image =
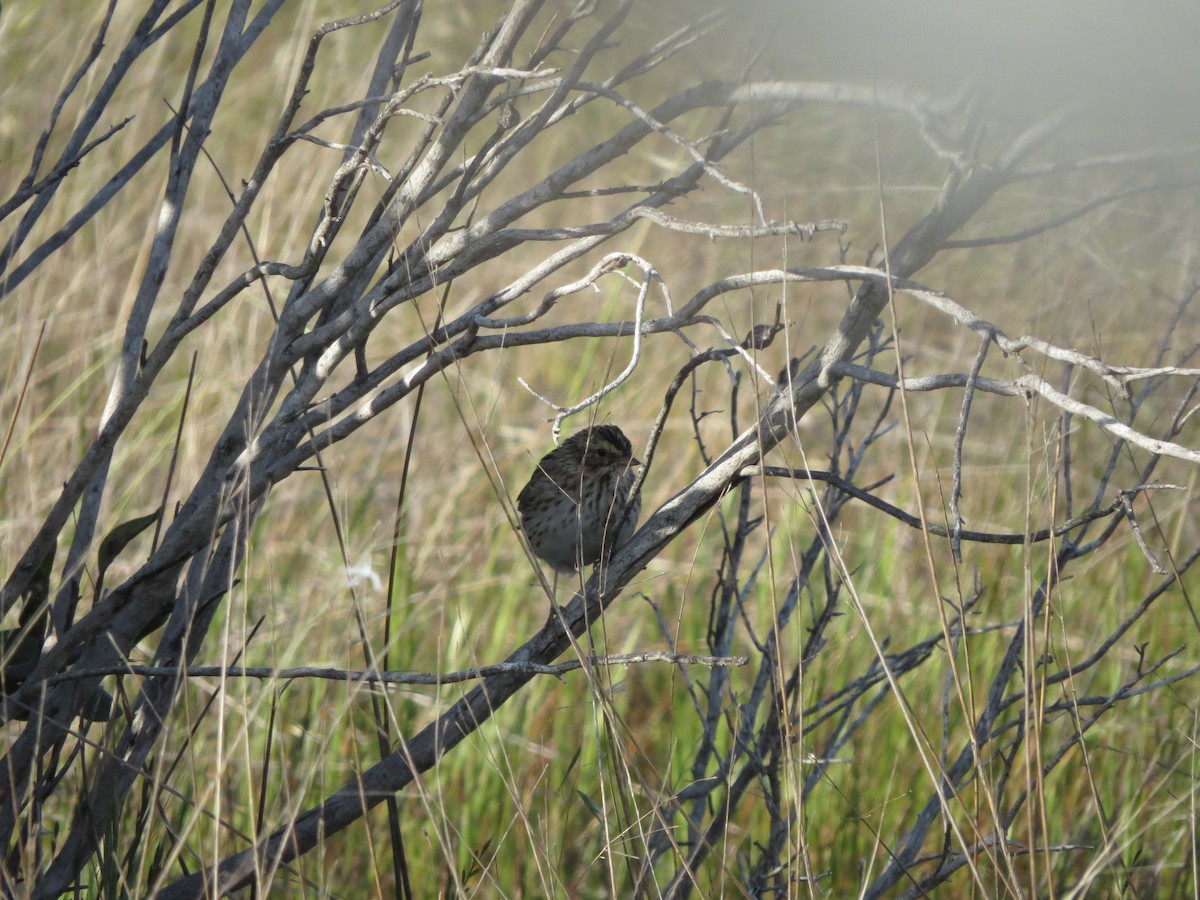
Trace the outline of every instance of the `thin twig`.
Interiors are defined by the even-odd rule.
[[[748,661],[747,657],[672,653],[664,651],[641,652],[588,657],[568,660],[556,664],[520,663],[500,663],[446,673],[417,673],[390,671],[351,670],[326,667],[295,667],[279,669],[269,667],[175,666],[158,666],[134,664],[68,671],[45,679],[47,686],[69,681],[117,675],[130,675],[148,678],[249,678],[279,680],[306,678],[334,680],[353,683],[395,685],[441,685],[465,682],[500,674],[525,674],[558,676],[588,666],[614,666],[656,662],[713,667],[745,666]]]

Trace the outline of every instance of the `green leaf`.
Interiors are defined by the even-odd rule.
[[[81,714],[85,719],[96,722],[107,722],[112,718],[115,702],[112,694],[102,687],[97,687],[82,709]]]
[[[601,807],[597,804],[595,800],[580,790],[576,790],[584,804],[598,822],[603,822],[603,813]]]
[[[148,527],[158,521],[161,509],[153,513],[123,522],[114,527],[101,541],[98,552],[98,582],[103,582],[104,574],[109,566],[123,550],[129,542]]]
[[[22,598],[18,628],[0,630],[0,693],[7,694],[15,690],[34,668],[39,660],[49,621],[50,593],[50,583],[56,547],[52,546],[35,570],[33,577]]]

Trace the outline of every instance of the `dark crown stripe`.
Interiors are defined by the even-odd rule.
[[[615,448],[625,454],[632,455],[632,446],[629,440],[618,427],[611,425],[602,425],[597,427],[593,431],[593,435],[602,437]]]

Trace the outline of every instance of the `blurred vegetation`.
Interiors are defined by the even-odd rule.
[[[601,673],[620,729],[605,724],[596,690],[581,674],[538,680],[398,798],[414,896],[603,897],[619,894],[623,841],[635,841],[654,792],[684,783],[700,727],[677,669],[650,664]],[[625,342],[588,339],[475,357],[428,384],[418,420],[396,562],[389,659],[394,670],[441,672],[499,661],[542,625],[547,607],[485,470],[513,497],[550,441],[547,409],[516,380],[564,404],[590,394],[627,362]],[[243,839],[317,802],[379,757],[368,690],[320,680],[271,681],[192,679],[174,713],[169,741],[150,769],[178,768],[151,816],[112,835],[84,884],[93,896],[138,896],[163,870],[192,871],[245,847]],[[200,659],[219,664],[363,667],[356,605],[374,641],[382,640],[394,510],[413,407],[402,403],[322,456],[350,567],[344,565],[325,489],[316,473],[299,473],[274,489]],[[156,223],[161,196],[146,190],[124,196],[79,232],[39,274],[0,304],[0,419],[13,433],[0,465],[0,571],[10,571],[98,426],[125,320]],[[1195,279],[1196,196],[1194,190],[1134,196],[1020,242],[942,253],[920,277],[1014,335],[1029,334],[1121,364],[1150,365],[1176,306]],[[1010,838],[1015,846],[1074,845],[1074,851],[1016,856],[1020,884],[1036,895],[1196,896],[1197,715],[1193,682],[1125,702],[1043,786],[1041,802]],[[642,224],[608,245],[651,260],[679,305],[709,281],[753,268],[856,263],[925,214],[944,176],[911,121],[890,113],[805,106],[730,158],[722,171],[760,191],[775,218],[847,220],[845,236],[707,243]],[[263,294],[247,292],[179,353],[118,450],[113,470],[137,474],[109,484],[102,520],[111,526],[153,511],[162,499],[194,353],[196,368],[172,483],[191,485],[273,326]],[[816,883],[791,882],[788,895],[851,896],[887,862],[880,842],[923,801],[929,783],[900,708],[885,706],[845,749],[800,810],[795,843]],[[194,264],[231,205],[217,173],[236,186],[260,152],[314,28],[370,5],[306,0],[290,4],[243,65],[255,73],[221,109],[184,218],[182,245]],[[978,397],[964,453],[967,527],[1008,533],[1062,520],[1055,410],[1040,402]],[[0,20],[0,197],[11,193],[77,48],[91,42],[101,5],[5,3]],[[598,653],[664,648],[703,652],[721,528],[714,512],[656,558],[589,635]],[[831,535],[876,635],[903,647],[939,632],[935,595],[921,534],[852,502]],[[1131,536],[1114,541],[1059,585],[1035,641],[1056,658],[1085,656],[1157,579]],[[1047,548],[968,545],[959,567],[938,538],[931,554],[942,594],[969,593],[975,577],[986,587],[973,621],[995,629],[971,637],[963,679],[985,685],[1028,593],[1047,571]],[[909,397],[918,484],[901,426],[869,451],[859,482],[892,477],[879,496],[912,512],[920,494],[935,521],[941,521],[961,392]],[[166,120],[188,65],[194,22],[165,40],[109,107],[134,121],[68,177],[63,192],[79,199],[97,190],[116,159]],[[396,892],[383,806],[283,873],[278,895],[366,896]],[[284,159],[248,224],[260,258],[294,259],[305,244],[339,155],[309,144]],[[846,286],[828,284],[738,293],[721,301],[720,317],[741,335],[785,305],[789,328],[758,360],[768,373],[827,338],[846,308]],[[762,628],[815,526],[809,486],[779,482],[754,500],[767,525],[753,534],[752,555],[766,565],[744,606]],[[1149,659],[1185,644],[1173,670],[1196,665],[1195,572],[1072,690],[1088,695],[1111,691]],[[1004,193],[961,236],[1001,235],[1062,214],[1122,183],[1100,170]],[[968,369],[978,340],[929,308],[899,297],[892,313],[910,376]],[[658,411],[662,388],[693,352],[661,336],[625,386],[602,402],[597,418],[618,423],[639,447]],[[385,22],[332,35],[307,104],[314,111],[361,95]],[[705,445],[715,453],[730,441],[730,415],[748,426],[766,395],[748,375],[734,399],[724,371],[701,369],[690,397]],[[504,3],[430,4],[421,39],[432,72],[458,66]],[[1155,477],[1188,490],[1156,495],[1142,525],[1155,549],[1197,545],[1196,467],[1167,460]],[[860,618],[846,610],[804,676],[802,705],[814,702],[859,673],[868,650]],[[644,494],[651,511],[703,467],[688,415],[670,419]],[[697,896],[742,896],[738,874],[766,821],[751,804],[728,821],[721,858],[700,872]],[[446,308],[464,310],[540,258],[528,245],[451,284]],[[388,711],[405,735],[428,725],[464,688],[391,689]],[[941,664],[920,669],[903,682],[911,714],[938,745],[946,674]],[[628,316],[636,288],[611,281],[565,302],[547,321]],[[432,295],[392,314],[371,340],[380,356],[432,325],[437,301]],[[777,451],[781,465],[827,467],[829,422],[804,421],[798,445]],[[1107,457],[1111,438],[1080,424],[1072,447],[1081,496]],[[688,199],[687,219],[750,222],[751,209],[712,189]],[[688,49],[674,69],[680,79],[710,68],[722,37]],[[109,566],[107,585],[129,576],[150,548],[151,528]],[[653,183],[660,162],[645,148],[628,159],[630,182]],[[75,797],[65,790],[40,827],[65,830]],[[795,659],[810,622],[799,614],[779,639]],[[1162,423],[1185,387],[1164,389],[1145,421]],[[1065,715],[1045,725],[1041,745],[1056,746],[1074,727]],[[551,135],[542,149],[547,169],[576,150]],[[511,172],[490,189],[498,195],[545,173]],[[1195,342],[1195,314],[1167,342],[1179,350]],[[219,285],[247,265],[245,249],[220,264]],[[137,10],[117,4],[113,35],[130,30]],[[729,695],[747,692],[754,671],[732,671]],[[24,376],[43,325],[46,332],[23,400]],[[621,122],[621,111],[590,106],[584,115]],[[1133,484],[1142,461],[1128,457],[1121,486]],[[1003,881],[983,867],[981,884],[1001,896]],[[92,724],[89,738],[107,741],[115,725]],[[593,258],[557,276],[561,284],[585,272]],[[340,122],[328,123],[321,136],[344,141]],[[867,390],[865,406],[880,408],[884,392]],[[1038,768],[1033,746],[1021,775]],[[755,654],[745,637],[733,653]]]

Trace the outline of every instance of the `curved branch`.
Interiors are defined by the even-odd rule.
[[[367,685],[417,685],[432,686],[461,683],[500,674],[547,675],[557,677],[582,668],[633,665],[652,662],[666,662],[676,665],[694,665],[710,667],[733,667],[746,665],[749,658],[742,656],[719,656],[658,651],[644,651],[571,659],[551,665],[532,663],[501,663],[442,673],[403,672],[383,670],[353,670],[313,666],[285,668],[205,665],[195,665],[184,667],[130,664],[91,669],[75,669],[45,679],[47,686],[75,680],[130,675],[145,678],[216,678],[221,679],[242,678],[268,680],[320,679]]]

